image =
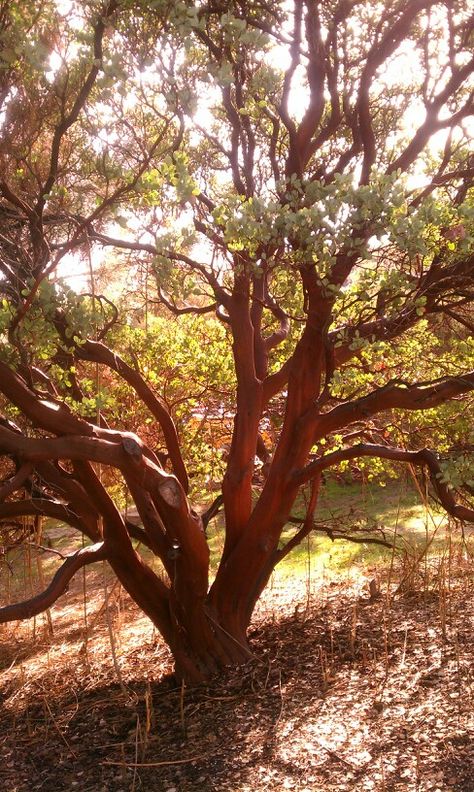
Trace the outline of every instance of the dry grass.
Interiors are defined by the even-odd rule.
[[[85,614],[83,582],[80,576],[50,614],[19,625],[1,627],[0,670],[0,788],[6,792],[127,790],[258,792],[265,790],[415,792],[474,792],[473,643],[474,634],[473,561],[469,546],[448,541],[432,556],[408,557],[370,569],[353,566],[344,573],[317,569],[317,574],[276,575],[261,601],[253,624],[252,643],[255,660],[208,686],[188,691],[174,686],[169,655],[155,630],[100,567],[87,571]]]

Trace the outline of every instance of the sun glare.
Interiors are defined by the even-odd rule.
[[[419,83],[420,56],[406,40],[395,52],[374,81],[372,90],[381,93],[399,88],[406,89]],[[212,132],[226,145],[224,127],[217,124],[215,112],[221,101],[221,88],[216,84],[209,83],[201,86],[194,110],[188,109],[186,124],[191,145],[198,145],[203,131]],[[167,108],[166,96],[160,94],[161,82],[160,63],[139,70],[134,70],[132,81],[137,85],[119,99],[122,110],[132,113],[148,90],[153,92],[153,101],[163,113]],[[97,156],[120,142],[120,134],[114,123],[115,115],[114,105],[104,102],[95,105],[95,124],[97,131],[90,144]],[[305,59],[303,55],[292,76],[288,102],[288,112],[297,124],[301,121],[309,105],[310,93],[307,79]],[[414,91],[396,129],[386,139],[395,151],[400,136],[410,137],[423,121],[426,112],[422,96]],[[55,275],[67,281],[71,288],[81,292],[90,288],[90,268],[78,254],[70,253],[62,258]],[[273,41],[261,58],[262,63],[282,74],[291,66],[290,44]],[[51,53],[46,78],[52,84],[62,66],[77,55],[79,45],[69,41],[64,52],[55,50]],[[84,24],[81,10],[73,0],[56,0],[57,11],[72,30],[79,30]],[[127,224],[127,228],[112,222],[109,226],[109,234],[125,239],[132,232],[139,233],[139,225],[130,212],[122,211]],[[421,157],[407,178],[408,189],[423,188],[429,182]],[[427,153],[432,156],[443,149],[448,131],[442,128],[430,140],[427,146]],[[183,209],[180,216],[172,220],[174,228],[183,228],[192,224],[192,213]],[[292,35],[293,19],[291,4],[287,2],[288,20],[281,34],[290,41]],[[453,139],[474,133],[474,121],[463,121],[463,129],[454,130]],[[106,255],[97,248],[91,250],[91,267],[100,267]],[[360,23],[353,23],[349,34],[356,38],[361,32]],[[354,167],[354,182],[360,177],[360,164]],[[433,62],[436,74],[436,54],[428,53]],[[445,55],[446,42],[440,42],[439,46]],[[426,26],[430,23],[427,15],[422,23]],[[163,233],[167,232],[169,226],[162,224]],[[167,54],[162,52],[160,57],[166,60]],[[326,102],[331,100],[326,90]],[[171,58],[167,67],[171,67]]]

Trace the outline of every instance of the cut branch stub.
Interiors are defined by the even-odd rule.
[[[121,444],[123,449],[128,456],[132,459],[134,463],[141,463],[143,458],[143,451],[139,442],[134,438],[130,436],[127,436],[122,439]]]
[[[168,505],[173,508],[178,508],[182,505],[181,489],[177,481],[173,477],[169,477],[158,486],[158,490],[159,494],[165,502]]]

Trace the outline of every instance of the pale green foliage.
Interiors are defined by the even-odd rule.
[[[160,0],[123,0],[104,37],[102,60],[94,62],[92,25],[101,2],[73,3],[73,23],[58,13],[53,2],[36,4],[12,3],[12,26],[0,38],[0,71],[12,73],[8,134],[11,188],[26,200],[49,175],[51,134],[70,109],[91,67],[99,70],[86,107],[62,143],[58,171],[46,199],[46,216],[73,218],[67,227],[44,226],[54,247],[77,228],[78,219],[94,212],[94,231],[145,242],[150,250],[117,252],[114,264],[125,262],[132,275],[122,298],[123,320],[105,338],[167,400],[199,493],[223,472],[223,447],[229,442],[235,383],[229,330],[212,315],[174,318],[133,292],[145,262],[153,301],[157,284],[178,306],[183,303],[200,308],[216,298],[199,268],[191,269],[178,257],[193,256],[229,291],[242,271],[257,279],[267,277],[273,297],[292,319],[288,337],[270,353],[269,371],[274,374],[293,352],[306,320],[300,267],[313,267],[325,298],[334,301],[332,331],[337,331],[336,351],[348,343],[355,358],[331,375],[330,394],[336,401],[362,395],[392,379],[411,382],[454,374],[471,366],[474,352],[470,337],[446,338],[439,323],[425,320],[427,297],[415,292],[418,279],[440,252],[445,263],[473,252],[473,195],[458,206],[439,190],[414,205],[408,174],[386,171],[407,142],[407,118],[423,88],[421,75],[414,69],[412,88],[396,75],[389,87],[377,76],[372,97],[378,108],[372,119],[378,153],[367,184],[359,184],[361,157],[338,169],[338,163],[351,138],[346,120],[307,164],[303,175],[283,177],[291,138],[282,121],[272,164],[269,157],[269,142],[282,99],[284,70],[277,62],[272,30],[283,31],[293,22],[286,3],[250,6],[246,22],[238,2],[217,6]],[[45,281],[17,334],[27,361],[47,363],[57,350],[67,353],[89,336],[94,339],[112,315],[106,305]],[[70,394],[74,372],[55,362],[47,371],[74,411],[93,417],[99,410],[124,427],[144,428],[150,441],[160,448],[161,434],[145,409],[139,410],[130,390],[109,374],[98,384],[91,366],[83,365],[79,373],[85,396],[79,403]],[[465,417],[454,403],[420,415],[408,414],[386,422],[387,439],[394,442],[436,440],[443,454],[449,455],[454,435],[465,432]],[[372,5],[364,2],[354,4],[352,21],[346,32],[350,56],[345,89],[357,84],[364,54],[370,47]],[[239,125],[252,131],[255,145],[254,183],[245,196],[236,185],[229,158],[233,134]],[[389,320],[412,310],[419,321],[416,327],[393,341],[364,335],[356,328],[365,318]],[[345,283],[332,283],[336,260],[344,254],[358,260]],[[284,413],[280,396],[265,418],[275,439]],[[66,341],[59,339],[51,324],[56,306],[67,316]],[[14,311],[8,299],[0,304],[0,332],[5,334]],[[262,313],[265,336],[279,329],[277,318],[267,307]],[[432,152],[417,169],[435,174],[441,156]],[[77,255],[88,262],[91,250],[86,240],[77,245]],[[321,8],[323,28],[337,8],[330,3]],[[366,461],[359,463],[378,475],[383,463]],[[332,111],[326,94],[321,126],[327,123]],[[328,438],[325,449],[342,447],[343,437]],[[241,144],[236,162],[242,178],[244,151]],[[462,162],[465,148],[459,144],[452,162]],[[301,91],[308,88],[307,75],[297,73]],[[417,26],[411,26],[406,43],[416,42]],[[18,363],[18,350],[5,350],[1,353]],[[450,238],[445,229],[461,227],[464,233]],[[27,297],[33,281],[29,279],[20,297]],[[50,55],[62,56],[52,71]],[[290,101],[289,120],[298,123]],[[236,74],[242,77],[239,93],[236,89]],[[355,109],[355,92],[347,98]],[[423,52],[412,55],[421,64]]]

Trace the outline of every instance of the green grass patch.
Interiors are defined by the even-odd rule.
[[[316,523],[333,526],[340,530],[354,529],[376,537],[378,531],[383,530],[389,540],[396,533],[398,547],[404,547],[410,553],[421,552],[434,532],[436,534],[430,549],[435,550],[444,539],[445,512],[437,510],[432,503],[427,507],[423,504],[420,494],[411,483],[396,481],[383,486],[375,482],[367,483],[342,483],[328,478],[322,489],[315,517]],[[278,577],[306,575],[310,566],[316,575],[326,570],[342,572],[353,565],[368,566],[379,564],[390,559],[392,550],[366,542],[357,543],[338,539],[333,540],[325,534],[313,532],[278,565]],[[224,541],[222,520],[217,519],[210,525],[209,544],[211,552],[211,568],[215,571],[221,555]],[[280,546],[284,545],[298,529],[297,525],[288,523],[282,534]],[[292,516],[304,518],[305,510],[303,497],[296,501]]]
[[[379,536],[382,530],[389,541],[395,535],[397,546],[405,548],[409,552],[421,551],[435,532],[435,537],[431,545],[434,550],[444,539],[445,513],[436,509],[432,504],[426,507],[415,488],[400,480],[383,487],[374,482],[367,484],[345,483],[329,480],[323,486],[314,522],[355,534],[362,532],[368,536]],[[341,572],[353,565],[370,566],[390,560],[392,550],[369,542],[352,542],[339,539],[332,540],[328,535],[313,532],[281,562],[281,575],[299,574],[308,569],[310,558],[312,569],[319,573],[324,569]],[[299,527],[288,523],[282,534],[281,545],[285,544]],[[296,503],[293,512],[294,516],[303,518],[305,512],[303,500],[299,499]]]
[[[339,530],[356,529],[370,535],[371,531],[383,529],[389,538],[396,532],[398,546],[403,547],[413,556],[421,554],[430,540],[429,553],[439,552],[445,539],[446,514],[431,507],[426,508],[414,486],[401,481],[393,482],[384,487],[377,484],[342,483],[329,479],[323,487],[315,517],[317,523],[335,527]],[[337,539],[333,541],[329,536],[313,531],[277,566],[277,575],[280,580],[311,575],[320,576],[324,571],[342,573],[355,565],[366,567],[381,565],[390,560],[392,550],[364,541],[358,543]],[[32,547],[31,551],[17,549],[10,555],[15,575],[5,566],[0,571],[0,582],[3,588],[18,589],[27,592],[38,587],[38,571],[36,561],[29,560],[28,552],[34,559],[35,553]],[[67,554],[82,547],[81,537],[66,526],[56,521],[44,520],[44,544],[49,537],[53,548]],[[223,520],[222,514],[210,524],[208,538],[211,555],[211,575],[216,572],[222,553],[224,541]],[[46,581],[51,578],[61,562],[57,555],[43,553],[41,559],[41,564]],[[142,545],[138,550],[159,574],[162,570],[161,562]],[[284,545],[298,529],[298,525],[288,523],[282,534],[280,546]],[[294,505],[293,516],[303,518],[305,511],[304,502],[301,497]]]

